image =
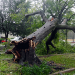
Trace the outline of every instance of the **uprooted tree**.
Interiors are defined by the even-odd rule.
[[[14,56],[14,61],[16,61],[16,60],[21,64],[23,64],[23,62],[27,61],[31,64],[37,63],[41,63],[41,62],[38,58],[35,53],[35,46],[41,41],[50,33],[52,34],[50,36],[46,43],[47,50],[47,54],[49,50],[49,46],[47,45],[50,45],[54,47],[55,49],[55,47],[52,43],[51,41],[54,39],[55,35],[59,29],[66,29],[73,30],[75,33],[75,27],[71,26],[69,26],[67,25],[67,21],[69,21],[75,14],[73,14],[67,19],[63,19],[63,21],[59,19],[61,19],[63,14],[61,13],[64,12],[65,13],[67,9],[66,7],[67,5],[67,1],[66,0],[62,7],[62,9],[58,12],[58,16],[57,18],[55,14],[54,16],[51,12],[52,15],[50,15],[54,18],[50,19],[47,19],[44,13],[45,11],[45,7],[48,7],[46,3],[44,1],[43,4],[44,2],[43,6],[43,10],[42,11],[38,11],[30,14],[25,14],[25,17],[28,18],[30,16],[37,15],[35,14],[40,14],[42,18],[45,23],[43,26],[36,31],[31,34],[25,38],[18,42],[14,41],[10,42],[16,46],[11,50],[10,50],[5,53],[9,53],[9,51],[11,51],[15,57]],[[63,22],[60,22],[61,21]]]
[[[51,36],[49,38],[46,43],[47,49],[47,53],[49,49],[48,45],[52,45],[53,47],[53,44],[51,42],[57,32],[57,30],[62,29],[69,29],[75,31],[75,27],[72,27],[65,25],[60,24],[62,25],[58,25],[58,20],[56,19],[52,20],[54,21],[49,21],[49,20],[44,24],[46,25],[44,25],[36,31],[31,34],[25,38],[18,42],[14,41],[10,42],[16,46],[10,51],[14,54],[15,58],[14,56],[14,62],[16,60],[21,64],[23,64],[23,62],[27,61],[32,64],[36,62],[37,63],[41,63],[41,62],[38,58],[35,53],[35,46],[41,41],[51,32],[52,32]]]

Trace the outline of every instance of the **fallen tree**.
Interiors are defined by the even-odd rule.
[[[9,50],[5,53],[9,54],[7,53],[12,52],[15,57],[14,58],[14,62],[17,58],[18,60],[17,61],[21,64],[23,64],[23,61],[27,61],[31,64],[35,62],[40,63],[42,62],[38,59],[38,58],[35,53],[35,49],[34,51],[36,44],[37,46],[37,42],[38,43],[44,39],[55,27],[56,22],[57,24],[57,19],[52,20],[54,21],[48,21],[40,28],[39,29],[28,36],[20,41],[18,42],[14,41],[10,42],[16,46],[11,50]]]
[[[47,49],[48,47],[47,51],[48,53],[48,48],[49,50],[48,45],[52,45],[53,46],[51,42],[55,35],[52,35],[57,33],[57,30],[62,29],[69,29],[74,31],[75,33],[75,27],[67,26],[68,25],[64,25],[60,24],[62,25],[57,25],[57,21],[58,23],[57,19],[52,20],[54,21],[48,21],[40,28],[39,29],[28,36],[20,41],[18,42],[14,41],[10,42],[16,46],[11,50],[9,50],[6,52],[8,55],[9,52],[13,53],[14,57],[14,61],[16,61],[20,63],[22,65],[24,64],[22,63],[26,61],[29,62],[31,64],[37,63],[41,63],[41,62],[38,58],[35,53],[35,46],[41,41],[51,32],[52,32],[51,36],[49,38],[46,43]]]
[[[44,12],[45,12],[45,7],[49,7],[48,6],[45,1],[44,3],[43,1],[43,10],[42,11],[38,11],[30,14],[25,14],[25,18],[29,18],[27,17],[35,15],[38,14],[42,15],[41,16],[41,17],[45,23],[43,26],[36,31],[29,35],[24,39],[18,42],[14,41],[12,43],[16,46],[11,50],[9,50],[5,53],[10,53],[8,52],[14,53],[12,54],[16,57],[14,57],[14,61],[16,61],[16,60],[21,64],[23,64],[23,62],[27,61],[31,64],[37,63],[41,63],[41,62],[38,58],[35,53],[35,46],[41,41],[50,33],[52,34],[50,36],[46,43],[47,51],[48,54],[49,50],[49,46],[47,45],[50,45],[54,47],[55,48],[56,48],[52,43],[51,41],[54,39],[55,35],[59,29],[69,29],[74,31],[75,33],[75,27],[69,26],[66,24],[68,20],[69,21],[73,16],[74,15],[75,15],[75,14],[73,14],[67,19],[64,19],[63,21],[62,15],[65,14],[65,13],[67,9],[66,7],[68,3],[66,2],[68,1],[65,1],[61,9],[58,13],[58,16],[57,17],[51,12],[51,16],[54,18],[50,19],[47,19]],[[35,39],[32,38],[36,37],[35,38]],[[49,10],[51,11],[51,9]]]

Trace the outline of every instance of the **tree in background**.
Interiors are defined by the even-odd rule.
[[[25,15],[25,11],[27,14],[27,12],[30,7],[30,2],[29,1],[27,2],[24,0],[17,0],[19,1],[15,0],[11,0],[7,1],[7,0],[6,1],[4,0],[0,1],[4,4],[0,6],[2,6],[1,10],[0,14],[1,13],[0,15],[1,19],[0,17],[1,21],[0,23],[2,24],[0,24],[1,28],[1,32],[5,33],[5,37],[8,38],[9,30],[13,35],[16,34],[14,35],[19,35],[23,36],[28,34],[29,33],[31,32],[27,32],[27,29],[25,29],[29,26],[28,25],[30,26],[30,24],[31,23],[27,22],[29,19],[25,19],[24,15]],[[12,15],[13,17],[11,20]],[[25,21],[23,20],[27,20]]]
[[[14,12],[10,14],[10,15],[12,19],[14,23],[15,21],[16,26],[14,27],[15,29],[14,33],[16,33],[18,35],[24,36],[29,34],[30,32],[31,31],[27,28],[31,26],[30,20],[32,20],[31,16],[30,18],[25,18],[25,13],[28,13],[28,9],[30,8],[30,2],[29,1],[27,2],[24,0],[20,0],[22,1],[17,1],[20,3],[15,2],[16,10],[14,11],[15,10],[10,10]],[[16,7],[16,5],[17,5],[17,6]],[[15,11],[16,11],[16,12],[15,13]]]

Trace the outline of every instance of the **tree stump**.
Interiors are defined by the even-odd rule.
[[[30,46],[29,51],[24,52],[26,51],[23,49],[21,51],[21,58],[17,60],[16,60],[19,64],[24,65],[25,62],[29,62],[27,63],[32,65],[35,64],[41,64],[41,62],[37,56],[36,57],[35,50],[31,47]],[[15,56],[12,57],[15,58]]]
[[[8,54],[12,52],[14,56],[13,55],[14,63],[16,60],[19,64],[24,65],[24,62],[28,62],[28,63],[33,65],[34,63],[37,64],[41,64],[41,62],[37,56],[36,57],[35,50],[35,46],[36,46],[35,42],[32,41],[37,38],[33,37],[32,38],[24,39],[23,39],[20,41],[18,42],[14,41],[10,42],[16,46],[11,50],[9,50],[5,53]]]

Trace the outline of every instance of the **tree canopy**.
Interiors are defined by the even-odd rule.
[[[1,2],[3,3],[1,10],[1,16],[0,14],[1,20],[0,25],[1,29],[0,31],[5,33],[6,36],[8,36],[9,30],[14,36],[14,34],[23,36],[26,35],[27,35],[33,32],[40,27],[46,22],[49,17],[49,20],[52,16],[53,17],[58,19],[58,23],[61,24],[64,19],[67,19],[67,21],[69,24],[73,24],[74,22],[74,15],[75,15],[74,11],[71,10],[75,7],[74,2],[75,4],[75,0],[69,1],[71,0],[43,0],[39,1],[41,0],[37,1],[38,0],[34,1],[30,0],[31,1],[27,0],[8,0],[10,1],[6,0],[7,1],[3,0]],[[30,15],[28,14],[33,15],[35,14],[35,16],[28,16]],[[32,13],[34,14],[31,14]]]

